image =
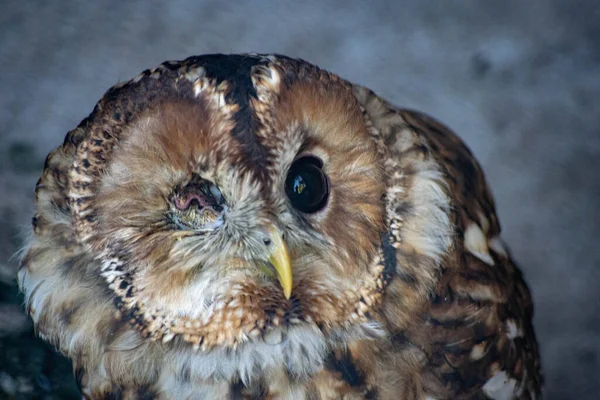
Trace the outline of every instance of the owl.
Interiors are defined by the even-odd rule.
[[[540,394],[542,381],[538,349],[532,322],[533,308],[529,290],[502,240],[494,203],[480,166],[462,141],[447,128],[424,114],[395,107],[369,90],[309,63],[279,55],[210,55],[168,61],[108,90],[92,111],[48,157],[35,190],[36,206],[31,235],[23,252],[18,277],[37,334],[72,360],[75,378],[85,399],[534,399]]]

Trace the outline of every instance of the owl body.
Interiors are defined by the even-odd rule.
[[[394,107],[371,92],[306,62],[275,55],[206,55],[163,64],[109,90],[89,116],[49,155],[37,188],[33,232],[20,266],[19,281],[38,334],[72,359],[77,381],[85,398],[412,399],[534,399],[541,389],[539,357],[531,319],[533,312],[529,291],[501,239],[493,202],[480,167],[460,139],[428,116]]]

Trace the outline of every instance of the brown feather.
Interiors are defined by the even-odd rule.
[[[37,187],[33,234],[20,265],[19,282],[38,333],[73,360],[76,379],[86,398],[268,398],[317,399],[534,398],[541,386],[539,356],[531,320],[533,311],[528,289],[503,244],[492,198],[479,165],[461,140],[442,125],[423,114],[394,108],[371,92],[303,61],[271,55],[205,55],[163,64],[109,90],[89,116],[48,157]],[[283,188],[289,166],[305,154],[321,159],[331,192],[323,211],[305,215],[292,208]],[[225,208],[206,217],[207,231],[181,228],[170,216],[172,193],[198,177],[219,187]],[[290,299],[285,298],[277,281],[257,268],[256,259],[262,250],[264,227],[274,225],[284,234],[293,268],[294,284]]]

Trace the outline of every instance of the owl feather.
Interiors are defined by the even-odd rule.
[[[166,62],[108,90],[93,110],[48,157],[36,188],[36,211],[19,272],[19,283],[38,334],[73,361],[74,375],[85,398],[235,399],[533,399],[540,395],[542,382],[530,292],[501,237],[493,200],[478,162],[462,141],[447,128],[427,115],[393,106],[370,91],[304,61],[277,55],[215,55]]]

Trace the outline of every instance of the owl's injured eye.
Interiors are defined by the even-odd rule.
[[[315,157],[310,156],[306,156],[295,161],[289,169],[285,184],[285,191],[293,207],[304,213],[314,213],[322,209],[325,205],[327,201],[329,193],[329,186],[327,177],[322,170],[322,161]]]
[[[194,175],[190,181],[184,185],[178,185],[174,190],[170,199],[170,211],[169,216],[172,222],[176,224],[179,229],[190,229],[200,231],[209,231],[214,229],[223,222],[223,213],[226,207],[224,199],[219,189],[215,184],[196,175]]]

